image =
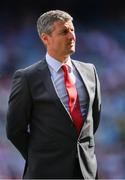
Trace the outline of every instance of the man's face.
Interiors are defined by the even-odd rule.
[[[50,35],[43,33],[43,41],[45,44],[47,48],[48,53],[54,57],[57,58],[63,58],[67,57],[71,54],[75,52],[75,45],[76,37],[75,35],[73,23],[70,21],[65,22],[61,21],[56,21],[53,26],[53,31]]]

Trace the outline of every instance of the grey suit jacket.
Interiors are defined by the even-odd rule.
[[[89,99],[88,109],[88,113],[81,131],[79,138],[77,135],[76,130],[70,118],[70,117],[57,95],[51,79],[50,73],[47,64],[45,60],[44,60],[30,66],[30,67],[16,71],[13,78],[11,93],[9,99],[9,103],[7,117],[7,124],[6,128],[8,137],[15,146],[20,152],[25,159],[26,163],[24,173],[24,178],[72,178],[73,171],[75,160],[77,156],[79,160],[81,169],[84,179],[95,179],[97,171],[97,167],[96,156],[94,150],[94,134],[97,129],[99,124],[101,104],[100,89],[100,85],[97,73],[94,65],[73,60],[72,60],[82,79],[88,93]]]

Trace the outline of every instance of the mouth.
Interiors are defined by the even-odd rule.
[[[71,42],[67,44],[70,46],[71,47],[75,46],[75,42]]]
[[[71,54],[75,52],[75,42],[70,42],[68,45],[68,50],[69,50]]]

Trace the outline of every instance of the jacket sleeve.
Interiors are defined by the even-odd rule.
[[[95,91],[95,96],[93,106],[93,122],[94,120],[93,125],[93,132],[95,133],[99,125],[100,120],[101,106],[101,94],[100,83],[98,75],[94,66],[95,77],[95,81],[96,85],[94,86],[96,86]]]
[[[29,135],[28,128],[30,116],[31,108],[31,98],[29,90],[27,81],[23,71],[20,70],[15,72],[12,83],[12,87],[9,99],[7,116],[6,131],[8,139],[12,142],[14,146],[18,149],[24,158],[25,159],[26,159],[28,150],[28,143]]]

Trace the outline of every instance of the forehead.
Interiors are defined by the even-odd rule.
[[[73,21],[69,21],[65,22],[60,20],[53,23],[55,24],[53,26],[55,31],[56,30],[67,29],[74,28],[74,26],[72,22]]]

